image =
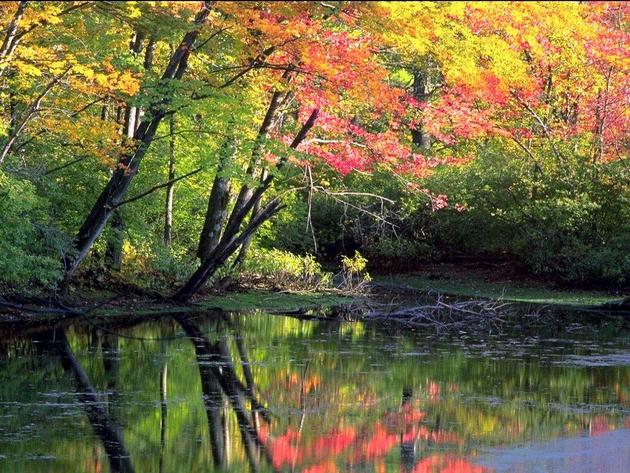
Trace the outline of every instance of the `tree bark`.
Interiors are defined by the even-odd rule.
[[[113,214],[111,222],[111,233],[108,240],[105,255],[105,264],[107,269],[111,271],[120,271],[122,264],[122,250],[124,241],[125,223],[124,213],[122,208],[116,208]]]
[[[100,235],[111,217],[116,205],[123,200],[134,177],[155,136],[158,126],[167,113],[163,110],[169,102],[169,97],[153,102],[149,108],[149,116],[141,122],[134,135],[135,144],[131,150],[123,151],[116,169],[95,203],[78,232],[73,243],[73,252],[65,257],[63,261],[65,271],[62,288],[66,287],[81,263],[85,259],[96,240]],[[172,55],[162,76],[162,81],[178,80],[182,77],[187,67],[188,58],[199,35],[202,26],[206,21],[209,15],[212,2],[205,1],[195,20],[195,28],[186,34],[178,47]]]
[[[230,197],[231,183],[230,179],[227,175],[228,169],[234,160],[236,149],[234,137],[231,137],[226,140],[220,154],[219,161],[208,202],[208,206],[202,231],[200,237],[197,252],[197,256],[202,262],[206,260],[219,243],[222,231],[228,214],[227,209]]]
[[[252,235],[244,241],[240,248],[238,255],[234,263],[234,268],[238,268],[242,266],[245,262],[253,237]],[[252,212],[252,217],[258,214],[260,210],[260,201],[257,201],[254,206]],[[268,175],[267,169],[263,169],[261,176],[261,182],[263,182],[267,179]]]
[[[264,147],[265,141],[267,139],[272,128],[273,122],[286,94],[275,90],[272,96],[270,103],[256,138],[252,152],[252,155],[246,173],[247,177],[253,179],[256,174],[259,161]],[[237,197],[228,225],[229,226],[233,215],[237,214],[243,207],[247,201],[251,199],[254,189],[247,181],[242,186]],[[287,79],[289,71],[286,71],[282,78]]]

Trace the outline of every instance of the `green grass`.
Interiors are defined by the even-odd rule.
[[[373,279],[376,283],[404,285],[424,291],[431,291],[448,295],[483,298],[488,299],[500,299],[508,301],[535,304],[559,305],[580,307],[587,306],[594,306],[621,300],[621,296],[608,293],[593,291],[552,289],[543,287],[524,285],[513,283],[489,282],[474,278],[456,279],[436,279],[413,275],[394,275],[390,276],[378,276]]]

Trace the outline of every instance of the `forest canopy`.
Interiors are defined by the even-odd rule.
[[[630,281],[630,198],[629,137],[630,4],[623,2],[405,2],[65,2],[22,1],[0,3],[0,292],[39,289],[56,292],[76,283],[135,285],[172,293],[174,299],[186,301],[209,283],[230,275],[286,273],[310,284],[326,282],[320,262],[363,265],[361,254],[378,270],[399,270],[437,261],[508,261],[528,273],[572,284],[621,284]]]

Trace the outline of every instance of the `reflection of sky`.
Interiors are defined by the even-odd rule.
[[[593,436],[587,436],[575,438],[562,439],[515,448],[499,448],[486,451],[475,459],[476,463],[494,469],[496,473],[506,472],[515,473],[627,473],[630,469],[630,429],[622,429]]]

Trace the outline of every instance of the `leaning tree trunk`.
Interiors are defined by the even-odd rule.
[[[233,140],[226,142],[228,149],[222,151],[217,172],[211,193],[203,229],[200,238],[197,254],[202,262],[209,257],[220,241],[222,231],[227,218],[227,208],[230,196],[230,181],[224,174],[231,163],[235,152]],[[247,181],[254,179],[266,140],[274,125],[274,121],[281,106],[289,95],[289,93],[274,91],[264,118],[256,137],[246,172],[246,181],[242,186],[235,202],[233,216],[252,197],[253,189]],[[287,70],[283,75],[283,79],[288,79],[290,70]],[[255,206],[255,211],[259,210],[259,202]]]
[[[126,194],[130,184],[139,169],[140,164],[147,152],[155,136],[159,124],[166,115],[164,108],[170,102],[169,97],[165,97],[151,104],[147,118],[141,122],[134,135],[135,146],[130,150],[123,153],[116,169],[85,220],[73,242],[73,252],[63,260],[65,271],[62,287],[66,286],[104,229],[113,212]],[[211,2],[206,1],[195,19],[195,29],[187,33],[178,47],[172,55],[162,76],[162,81],[177,80],[181,79],[187,67],[189,57],[194,44],[200,33],[201,28],[209,16]]]
[[[247,254],[251,245],[254,235],[251,235],[249,238],[245,239],[243,243],[240,248],[238,255],[234,262],[234,268],[239,268],[244,264],[247,257]],[[260,211],[260,200],[254,206],[252,212],[253,217],[257,215]],[[261,177],[261,182],[263,182],[267,179],[268,175],[268,171],[265,169],[263,169]]]
[[[244,201],[242,206],[233,209],[220,241],[187,282],[173,297],[175,301],[186,302],[205,285],[208,280],[239,248],[265,222],[283,208],[278,198],[272,200],[260,209],[258,213],[254,215],[241,231],[241,227],[249,214],[272,184],[274,174],[270,174],[256,189],[252,191],[251,196],[248,200]],[[295,150],[305,138],[310,130],[314,125],[319,113],[319,109],[315,109],[299,131],[290,146]],[[281,159],[278,164],[278,168],[283,167],[287,159]]]
[[[229,178],[226,174],[229,168],[234,160],[236,149],[234,138],[230,136],[224,144],[223,148],[220,153],[219,162],[208,202],[208,206],[202,231],[200,237],[197,251],[197,255],[202,262],[206,260],[219,243],[222,230],[228,215],[227,208],[229,203],[231,183]]]

